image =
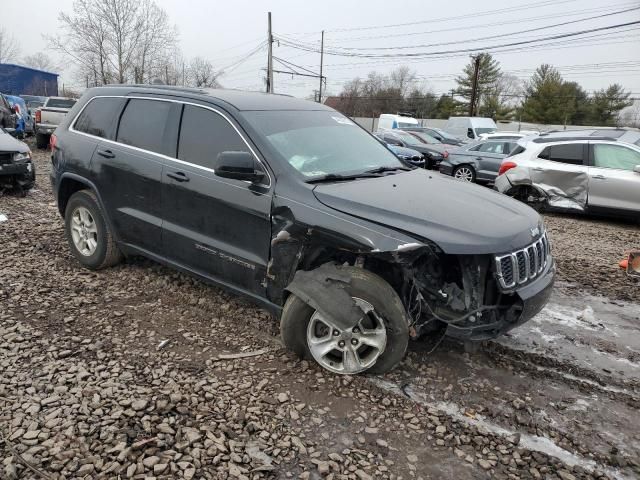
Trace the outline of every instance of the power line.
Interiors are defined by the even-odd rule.
[[[334,47],[343,50],[388,50],[405,49],[424,48],[473,42],[491,39],[508,37],[515,35],[519,35],[536,31],[544,30],[587,21],[625,13],[636,10],[640,10],[640,6],[634,7],[610,13],[587,17],[569,21],[513,32],[474,38],[470,39],[419,45],[410,45],[390,47]]]
[[[439,55],[468,52],[489,51],[500,48],[525,45],[538,42],[554,40],[572,37],[589,33],[604,31],[614,29],[640,24],[640,20],[635,21],[589,29],[573,32],[558,34],[542,38],[481,47],[475,47],[462,49],[430,52],[397,53],[393,54],[348,53],[331,51],[329,50],[325,51],[326,54],[337,56],[368,58],[383,58],[428,57],[434,55]],[[284,43],[294,48],[319,53],[317,49],[312,49],[303,45],[293,43],[278,37]]]
[[[390,28],[403,27],[428,23],[453,21],[455,20],[507,13],[533,8],[540,8],[551,5],[558,5],[568,3],[572,3],[578,0],[545,0],[537,3],[528,3],[518,6],[498,9],[489,11],[483,10],[463,15],[448,17],[444,17],[419,21],[404,23],[383,25],[356,27],[325,30],[325,32],[347,32],[352,31],[375,30]],[[316,33],[320,35],[320,31],[314,32],[303,32],[300,34],[304,35]]]

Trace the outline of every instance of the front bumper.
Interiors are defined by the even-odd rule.
[[[18,163],[0,164],[0,176],[5,176],[12,175],[10,176],[19,175],[31,175],[33,170],[33,166],[31,162],[27,162],[23,163]]]
[[[481,341],[496,338],[514,328],[523,324],[540,312],[547,303],[552,293],[556,274],[556,266],[552,256],[544,270],[535,281],[516,290],[513,294],[518,297],[511,309],[518,309],[515,313],[501,315],[497,321],[489,324],[480,324],[471,328],[462,328],[449,324],[446,332],[447,336],[470,341]]]

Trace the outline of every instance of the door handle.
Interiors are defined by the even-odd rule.
[[[115,157],[115,155],[112,151],[107,149],[108,150],[98,150],[97,152],[100,156],[110,159]]]
[[[176,172],[168,172],[166,175],[171,178],[179,182],[189,182],[189,177],[183,172],[178,172],[180,171]]]
[[[603,175],[599,175],[599,174],[597,175],[592,175],[591,178],[596,179],[601,179],[599,180],[605,179],[607,178]]]

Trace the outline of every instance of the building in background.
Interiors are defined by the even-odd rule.
[[[27,95],[50,96],[58,96],[58,74],[20,65],[5,63],[0,63],[0,92],[7,94],[16,95],[26,94]]]

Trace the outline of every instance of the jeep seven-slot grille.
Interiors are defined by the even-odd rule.
[[[547,263],[550,252],[550,247],[546,231],[537,241],[523,249],[508,254],[495,257],[496,272],[500,285],[504,289],[510,289],[517,285],[521,285],[533,280],[543,271]]]

